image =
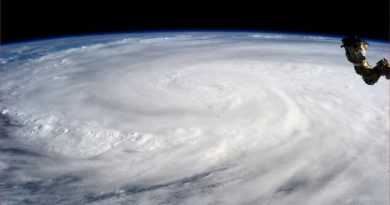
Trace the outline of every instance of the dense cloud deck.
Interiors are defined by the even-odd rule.
[[[12,45],[2,47],[1,86],[2,125],[1,134],[1,200],[9,204],[106,204],[279,204],[388,204],[388,181],[388,82],[382,78],[375,86],[367,86],[354,72],[349,63],[345,61],[344,50],[339,47],[339,38],[315,37],[273,34],[227,33],[160,34],[119,35],[61,39]],[[369,59],[385,57],[389,50],[387,44],[370,43]]]

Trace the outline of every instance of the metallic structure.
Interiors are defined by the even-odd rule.
[[[381,76],[386,76],[386,79],[390,79],[390,65],[388,61],[384,58],[377,62],[376,66],[372,68],[371,67],[366,59],[365,53],[368,47],[368,43],[362,39],[355,36],[353,37],[349,37],[342,39],[342,43],[341,47],[344,47],[346,52],[346,56],[349,61],[354,64],[354,67],[357,74],[361,75],[363,79],[368,85],[372,85],[376,83]]]

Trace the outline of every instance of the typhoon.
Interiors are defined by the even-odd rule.
[[[382,64],[372,69],[367,66],[368,59],[380,59],[389,54],[389,43],[370,40],[370,52],[364,55],[365,43],[354,40],[344,42],[348,58],[367,83],[375,83],[375,87],[367,86],[353,73],[340,46],[340,37],[277,33],[223,32],[181,32],[161,33],[157,32],[71,37],[2,45],[0,61],[0,115],[1,119],[0,146],[0,203],[10,205],[38,204],[43,205],[65,205],[70,204],[195,205],[217,204],[230,205],[322,205],[339,204],[348,205],[367,204],[384,205],[389,203],[388,146],[389,121],[388,112],[388,80],[379,77],[383,74]]]

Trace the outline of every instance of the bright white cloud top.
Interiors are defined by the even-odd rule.
[[[381,79],[373,86],[366,85],[354,71],[340,47],[340,39],[323,37],[277,34],[228,33],[207,33],[158,33],[68,38],[2,46],[1,61],[1,162],[1,201],[7,204],[251,204],[279,205],[284,204],[328,205],[333,204],[388,204],[388,138],[389,112],[388,81]],[[372,62],[389,55],[388,43],[370,42],[367,59]]]

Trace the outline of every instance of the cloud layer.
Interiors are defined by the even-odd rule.
[[[270,204],[388,204],[388,82],[382,78],[375,86],[367,86],[354,72],[339,46],[339,39],[303,36],[239,33],[172,33],[168,34],[122,35],[74,38],[36,42],[2,47],[1,72],[2,131],[1,136],[1,199],[8,204],[89,204]],[[389,52],[388,45],[372,42],[368,52],[371,62],[383,57]]]

